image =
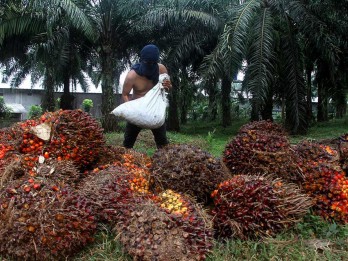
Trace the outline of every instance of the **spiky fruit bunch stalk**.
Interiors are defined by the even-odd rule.
[[[120,216],[120,222],[116,224],[115,229],[119,235],[119,239],[123,244],[126,250],[137,260],[204,260],[212,245],[212,231],[209,219],[202,214],[204,211],[198,206],[196,206],[187,199],[180,195],[171,191],[167,191],[155,199],[137,198],[134,200],[130,211]],[[168,201],[171,197],[185,206],[185,210],[181,209],[176,211],[170,210],[170,205]]]
[[[27,179],[20,179],[8,184],[7,189],[0,191],[0,254],[4,257],[12,258],[15,260],[64,260],[74,255],[88,243],[93,241],[93,237],[96,230],[96,224],[91,209],[89,201],[75,193],[67,187],[61,188],[53,183],[47,182],[41,179],[31,178]]]
[[[180,144],[182,145],[170,145],[155,152],[152,158],[151,176],[153,177],[156,187],[162,189],[171,189],[178,192],[185,193],[196,198],[198,202],[205,204],[209,203],[211,201],[210,196],[211,191],[215,189],[218,184],[231,177],[227,171],[223,167],[220,161],[216,159],[209,153],[191,145]]]
[[[212,211],[214,227],[216,229],[217,237],[227,238],[234,237],[243,239],[252,238],[257,238],[263,236],[273,236],[277,233],[292,226],[304,216],[308,211],[312,204],[311,198],[300,192],[299,188],[293,184],[284,183],[281,179],[275,179],[270,177],[250,175],[237,175],[231,179],[220,184],[217,190],[212,193],[215,205]]]
[[[345,174],[341,169],[331,165],[325,164],[313,164],[305,173],[305,181],[303,184],[304,191],[314,198],[315,202],[313,208],[316,213],[327,220],[333,220],[339,223],[348,224],[348,179]]]
[[[285,180],[298,184],[303,181],[303,175],[297,163],[298,161],[298,157],[291,147],[288,138],[275,126],[275,131],[271,131],[270,129],[273,123],[267,122],[257,122],[243,127],[241,132],[231,141],[226,146],[223,155],[223,161],[232,174],[246,174],[257,173],[274,175]],[[261,127],[265,125],[268,127],[263,131]]]

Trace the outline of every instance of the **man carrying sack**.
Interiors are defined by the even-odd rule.
[[[122,94],[122,98],[125,103],[129,102],[133,108],[127,110],[130,111],[137,108],[139,112],[135,116],[135,120],[130,119],[133,117],[124,117],[127,121],[123,145],[127,148],[132,148],[141,129],[145,127],[151,129],[158,149],[168,144],[166,133],[166,127],[164,122],[165,118],[165,110],[167,102],[164,92],[162,88],[169,90],[172,86],[169,78],[167,69],[164,65],[159,63],[159,48],[152,44],[145,46],[140,53],[140,62],[132,66],[125,79]],[[161,118],[160,122],[161,126],[155,126],[153,129],[151,125],[142,124],[138,124],[136,123],[150,117],[141,114],[145,111],[150,112],[148,111],[155,110],[151,113],[154,117]],[[132,89],[133,91],[132,98],[130,102],[129,95]],[[159,117],[155,114],[161,111]],[[144,108],[138,108],[141,107],[147,107],[150,109]],[[165,100],[165,104],[163,105],[163,100]],[[145,105],[142,103],[148,103]]]

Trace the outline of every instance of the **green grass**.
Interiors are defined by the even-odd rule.
[[[323,221],[320,217],[308,214],[303,221],[290,230],[280,234],[274,238],[266,238],[262,240],[255,241],[251,240],[230,240],[223,242],[216,242],[212,253],[207,256],[207,261],[227,261],[234,260],[238,261],[253,260],[261,261],[278,260],[300,261],[311,260],[329,260],[348,260],[348,246],[347,242],[348,234],[348,226],[339,225]],[[103,229],[96,237],[95,243],[77,256],[74,260],[79,261],[85,260],[92,261],[104,261],[113,260],[124,261],[133,260],[124,251],[121,245],[112,233],[107,229]]]
[[[221,157],[225,147],[230,140],[236,136],[241,126],[248,122],[246,119],[233,121],[231,126],[225,128],[220,126],[218,122],[194,122],[181,126],[181,132],[167,132],[170,143],[182,143],[195,145],[206,150],[216,157]],[[329,122],[321,123],[315,123],[309,130],[308,134],[304,136],[289,136],[290,142],[293,144],[305,139],[318,140],[338,138],[340,136],[348,132],[348,117],[341,119],[334,119]],[[142,130],[136,142],[134,149],[152,156],[156,148],[151,131],[147,130]],[[108,144],[122,146],[123,136],[123,132],[118,133],[110,133],[106,134]]]

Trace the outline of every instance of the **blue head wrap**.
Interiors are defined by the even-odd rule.
[[[159,68],[158,64],[159,58],[159,51],[158,47],[152,44],[148,45],[147,45],[141,50],[140,55],[140,63],[135,64],[131,67],[138,75],[143,76],[150,80],[152,80],[154,84],[157,84],[159,79]]]

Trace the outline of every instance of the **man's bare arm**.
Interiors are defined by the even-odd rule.
[[[133,87],[133,75],[132,77],[133,72],[131,70],[127,75],[124,82],[122,93],[122,98],[124,102],[128,102],[129,101],[129,97],[128,96],[130,93]]]

